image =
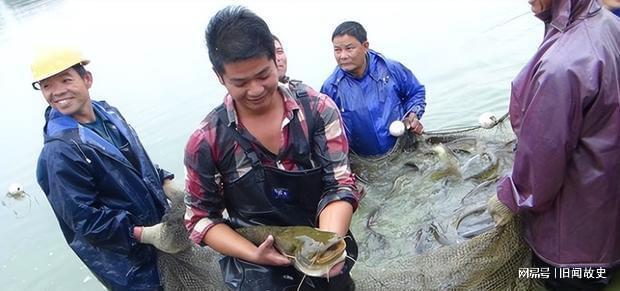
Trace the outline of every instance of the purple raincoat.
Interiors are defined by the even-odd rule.
[[[518,144],[512,173],[500,181],[497,189],[499,199],[513,211],[522,214],[526,240],[537,255],[548,263],[561,267],[580,266],[612,267],[620,263],[620,28],[620,19],[601,7],[597,0],[554,0],[551,9],[538,16],[549,24],[543,42],[534,56],[513,81],[510,105],[510,118],[518,140]]]

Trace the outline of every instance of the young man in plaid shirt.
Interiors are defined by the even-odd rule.
[[[328,97],[308,87],[292,92],[285,86],[279,86],[273,37],[266,23],[254,13],[243,7],[227,7],[216,14],[211,20],[206,31],[206,39],[210,59],[220,82],[229,91],[223,103],[209,114],[189,139],[185,155],[187,198],[186,223],[193,241],[207,245],[226,256],[220,262],[225,282],[229,288],[237,290],[282,290],[299,285],[303,275],[293,268],[289,259],[278,252],[273,246],[273,237],[269,237],[258,247],[235,232],[234,228],[253,225],[312,226],[347,237],[347,255],[356,258],[357,246],[348,230],[352,214],[358,205],[359,198],[347,160],[348,146],[338,109]],[[303,281],[302,289],[341,290],[352,290],[354,285],[349,275],[352,261],[348,260],[333,267],[328,275],[330,279],[309,277]],[[226,208],[229,218],[224,220],[222,213]]]

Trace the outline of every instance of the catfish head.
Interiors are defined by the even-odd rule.
[[[346,259],[346,245],[344,238],[334,233],[306,226],[288,226],[284,227],[276,226],[256,226],[243,228],[235,230],[247,239],[258,245],[264,241],[270,233],[274,238],[274,246],[279,252],[293,260],[295,268],[306,275],[317,277],[326,275],[332,267]]]

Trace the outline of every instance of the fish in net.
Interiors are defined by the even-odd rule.
[[[508,118],[504,115],[487,128],[475,126],[427,132],[415,138],[411,136],[401,137],[391,153],[377,158],[360,157],[352,154],[350,160],[352,169],[358,178],[358,187],[364,189],[364,196],[352,220],[351,229],[356,236],[360,251],[356,266],[351,272],[359,290],[530,290],[538,286],[538,282],[528,279],[520,279],[518,275],[519,269],[530,266],[531,255],[529,248],[522,239],[519,219],[515,218],[505,226],[497,229],[486,207],[487,200],[496,193],[495,186],[498,179],[512,169],[516,142]]]
[[[507,116],[494,121],[492,128],[471,127],[428,132],[414,139],[410,136],[402,136],[392,152],[379,158],[362,158],[351,154],[351,166],[358,178],[360,188],[364,187],[364,195],[351,223],[351,229],[358,241],[360,253],[356,264],[351,272],[358,290],[530,290],[539,288],[539,281],[518,277],[519,269],[531,266],[531,251],[523,240],[518,216],[514,218],[506,225],[497,229],[485,207],[488,198],[495,193],[495,184],[500,177],[511,169],[514,157],[515,141]],[[189,242],[183,222],[184,206],[181,199],[173,199],[173,208],[164,218],[168,234],[179,244],[188,245],[182,252],[173,255],[160,253],[158,262],[165,290],[225,290],[218,262],[220,255],[213,250]]]
[[[172,254],[159,251],[157,261],[162,285],[165,290],[227,290],[224,286],[218,262],[221,256],[217,252],[206,246],[200,246],[189,240],[189,236],[188,231],[184,225],[185,206],[183,202],[184,192],[180,191],[171,191],[174,193],[167,193],[171,201],[171,208],[162,219],[163,224],[162,231],[162,236],[167,244],[173,245],[182,251]]]

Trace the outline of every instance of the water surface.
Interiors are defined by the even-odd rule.
[[[48,203],[35,181],[36,160],[42,145],[43,110],[47,107],[39,92],[31,90],[29,65],[34,47],[39,44],[58,43],[78,44],[92,61],[88,68],[95,75],[91,96],[95,99],[104,99],[118,107],[136,130],[153,160],[176,174],[180,182],[183,176],[182,156],[186,139],[206,114],[221,102],[225,91],[213,74],[204,43],[204,29],[210,17],[219,9],[229,4],[244,4],[266,19],[273,33],[281,38],[289,59],[289,76],[305,81],[317,89],[335,66],[330,39],[333,30],[342,20],[360,21],[367,29],[371,48],[405,64],[427,88],[427,112],[423,120],[427,130],[473,124],[481,112],[490,111],[500,115],[507,110],[510,81],[533,53],[542,37],[542,24],[528,13],[529,7],[526,0],[423,1],[159,1],[114,1],[0,0],[0,97],[2,101],[0,131],[3,141],[0,145],[0,187],[8,188],[11,183],[20,182],[37,203],[7,201],[8,207],[0,206],[0,273],[0,284],[3,290],[101,290],[101,286],[67,246]]]

